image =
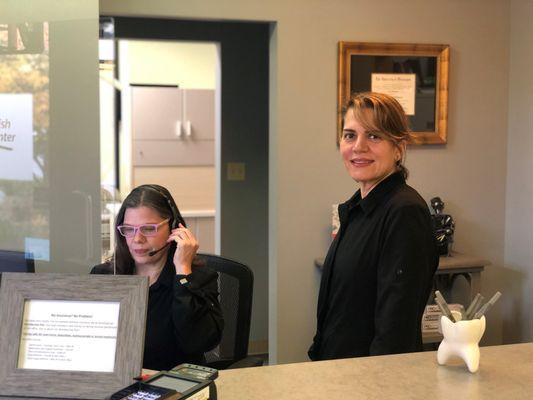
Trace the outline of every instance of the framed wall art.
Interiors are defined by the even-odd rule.
[[[349,42],[341,41],[339,45],[338,108],[338,130],[342,130],[342,107],[352,93],[371,91],[389,94],[399,101],[408,116],[413,136],[413,144],[444,144],[447,140],[448,96],[449,46],[436,44],[404,44]]]

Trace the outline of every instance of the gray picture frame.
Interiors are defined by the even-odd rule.
[[[14,396],[83,399],[103,399],[119,389],[132,383],[132,378],[141,374],[148,293],[148,278],[139,276],[111,275],[45,274],[2,273],[0,285],[0,354],[2,358],[0,365],[0,396]],[[119,302],[120,306],[114,369],[112,373],[98,372],[21,369],[17,367],[24,306],[24,301],[33,299],[38,300],[55,300]]]

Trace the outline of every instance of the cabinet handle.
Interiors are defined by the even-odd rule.
[[[175,133],[178,138],[181,138],[182,134],[182,124],[181,120],[178,120],[176,123],[175,129]]]
[[[192,133],[192,124],[190,120],[189,119],[186,123],[186,135],[187,137],[191,137]]]

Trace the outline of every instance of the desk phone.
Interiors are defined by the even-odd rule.
[[[213,381],[179,376],[170,372],[163,371],[154,375],[143,382],[137,382],[115,393],[108,398],[110,400],[172,400],[185,399],[194,394],[201,394],[197,392],[205,391],[205,396],[198,396],[198,399],[209,399],[209,386]]]
[[[218,377],[218,370],[213,368],[192,364],[187,363],[183,363],[173,368],[170,372],[176,375],[186,378],[193,378],[205,380],[205,379],[214,380]]]

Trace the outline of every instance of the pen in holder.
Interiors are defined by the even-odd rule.
[[[469,371],[473,373],[478,370],[480,357],[479,342],[484,333],[486,325],[486,321],[484,315],[497,301],[502,296],[498,290],[486,303],[482,305],[483,297],[478,293],[468,308],[464,313],[451,310],[439,290],[435,290],[435,301],[443,313],[440,319],[443,339],[438,349],[437,356],[437,360],[440,365],[444,364],[453,356],[460,357],[467,365]]]

